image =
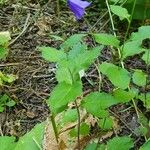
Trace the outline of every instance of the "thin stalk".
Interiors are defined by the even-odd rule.
[[[109,5],[108,0],[106,0],[106,3],[109,15],[112,28],[114,36],[117,37],[115,30],[115,28],[112,16],[111,11]],[[121,50],[118,48],[117,47],[119,58],[120,60],[121,58]],[[121,62],[121,65],[123,65],[123,62]]]
[[[109,15],[111,24],[113,31],[114,36],[116,37],[115,29],[113,20],[110,8],[108,1],[109,0],[106,0],[106,3]]]
[[[55,1],[57,2],[57,15],[59,19],[60,17],[60,4],[59,0]]]
[[[127,29],[125,35],[123,44],[123,48],[122,49],[124,48],[124,44],[127,38],[131,24],[133,17],[134,9],[135,11],[136,0],[134,0],[134,1],[131,13],[130,21],[128,21],[128,24]]]
[[[147,50],[148,50],[148,53],[147,53],[147,60],[146,60],[146,72],[148,74],[148,70],[149,70],[149,63],[150,63],[150,49],[149,48],[150,48],[150,44],[148,43],[149,45],[148,45],[148,49]],[[147,90],[147,85],[148,85],[148,76],[146,77],[145,93],[144,93],[145,94],[145,102],[144,103],[146,104],[147,94],[146,90]],[[149,42],[149,41],[148,41]]]
[[[80,115],[80,111],[76,100],[75,99],[76,110],[77,108],[78,119],[77,132],[78,130],[77,136],[78,146],[78,150],[81,150],[80,141],[80,125],[81,123],[80,119],[81,119]]]
[[[101,89],[101,82],[102,84],[101,74],[98,68],[98,66],[95,62],[94,64],[98,73],[99,79],[98,86],[98,90],[100,93]],[[99,60],[97,58],[97,62],[99,65]]]
[[[124,44],[127,38],[131,24],[131,23],[133,16],[134,11],[136,3],[136,0],[134,0],[133,6],[132,9],[131,17],[129,22],[128,25],[124,40],[123,46],[122,50],[124,48]],[[108,2],[108,0],[106,0],[106,3],[110,17],[111,25],[112,23],[112,28],[114,32],[114,36],[116,36],[114,25],[113,21],[112,16]],[[132,101],[132,102],[136,113],[139,120],[140,116],[138,110],[138,109],[134,100],[133,98]],[[122,68],[124,68],[124,64],[122,60],[121,59],[121,64]],[[119,56],[121,56],[121,51],[118,47]],[[128,89],[130,92],[130,88],[128,85]],[[144,136],[145,140],[147,140],[146,136]],[[143,126],[140,122],[141,127],[143,127]]]
[[[107,15],[108,11],[108,9],[103,15],[98,18],[100,19],[97,19],[97,21],[90,29],[91,32],[93,28],[94,29],[95,26]],[[123,3],[119,6],[122,6],[129,0],[127,0],[123,1]],[[113,4],[115,5],[120,1],[118,1]],[[113,13],[112,17],[114,15]]]
[[[98,150],[99,143],[101,138],[101,136],[99,136],[95,150]],[[102,131],[104,127],[106,122],[106,118],[105,116],[102,128]]]
[[[59,143],[59,139],[58,132],[56,124],[55,119],[53,114],[51,114],[50,117],[52,124],[53,129],[57,143]]]

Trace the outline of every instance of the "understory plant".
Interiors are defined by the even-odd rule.
[[[7,30],[6,32],[0,32],[0,60],[4,60],[8,54],[8,47],[9,41],[11,38],[10,39],[10,34]],[[16,104],[15,101],[10,98],[7,94],[3,93],[2,94],[0,90],[0,112],[3,112],[6,106],[11,107],[15,105]],[[15,75],[9,74],[4,74],[1,70],[0,73],[0,88],[4,85],[2,84],[11,83],[17,78]]]

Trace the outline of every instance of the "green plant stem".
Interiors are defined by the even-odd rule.
[[[122,49],[124,48],[124,44],[127,38],[131,24],[133,17],[134,9],[135,11],[136,0],[134,0],[134,1],[131,13],[130,21],[128,21],[128,24],[127,29],[125,35],[123,44],[123,48]]]
[[[98,66],[100,63],[99,63],[99,60],[97,59],[97,64],[95,62],[94,64],[98,73],[98,77],[99,77],[99,82],[98,82],[98,90],[100,92],[101,91],[101,83],[102,83],[101,73],[100,73]],[[98,64],[98,65],[97,64]]]
[[[50,117],[52,124],[53,129],[57,143],[59,142],[59,139],[58,132],[55,120],[53,113],[52,115],[51,113]]]
[[[99,143],[101,139],[101,136],[99,136],[95,150],[98,150]],[[105,131],[103,130],[106,122],[106,118],[105,116],[104,121],[102,128],[102,131]]]
[[[150,44],[148,43],[149,44],[148,47],[148,51],[146,63],[146,72],[148,75],[149,66],[149,64],[150,60],[149,62],[150,58],[150,51],[149,47],[150,49]],[[147,75],[146,80],[145,91],[144,96],[145,94],[145,102],[144,102],[146,105],[147,94],[146,90],[147,90],[148,81],[148,77]]]
[[[57,15],[59,19],[60,17],[60,4],[59,0],[55,1],[57,2]]]
[[[81,125],[80,118],[80,112],[77,102],[77,100],[75,100],[76,110],[77,108],[78,120],[77,130],[78,130],[77,136],[78,146],[78,150],[82,149],[79,147],[81,147],[80,144],[80,123]]]
[[[125,41],[126,41],[129,31],[131,24],[131,23],[133,16],[134,11],[136,3],[136,0],[134,0],[134,1],[132,9],[130,21],[129,20],[128,26],[126,31],[124,40],[123,45],[122,51],[123,50]],[[108,0],[106,0],[106,4],[108,9],[109,14],[112,27],[114,34],[114,36],[116,36],[114,24],[111,12],[109,5]],[[138,110],[138,109],[134,100],[133,98],[132,101],[136,114],[139,120],[140,116]],[[121,63],[122,68],[124,68],[124,64],[121,58],[121,50],[119,47],[118,50],[119,58],[121,59],[120,63]],[[128,85],[128,89],[130,92],[130,88]],[[146,136],[144,136],[145,140],[147,140]],[[143,127],[143,126],[140,122],[141,127]]]
[[[114,36],[117,37],[117,36],[115,32],[115,28],[112,16],[111,11],[109,5],[108,0],[106,0],[106,3],[109,15],[112,28]],[[118,51],[119,59],[121,59],[121,52],[119,48],[117,49]],[[123,64],[122,61],[121,64]]]
[[[103,15],[98,18],[96,22],[89,30],[92,31],[97,24],[107,15],[108,11],[108,9]],[[119,6],[122,6],[129,0],[127,0],[123,1],[123,3]],[[115,5],[119,2],[118,1],[113,4]],[[107,20],[106,23],[110,21],[108,20]],[[114,14],[111,15],[114,16]],[[105,24],[104,25],[105,27]]]

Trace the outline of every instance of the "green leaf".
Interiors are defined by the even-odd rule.
[[[145,93],[147,94],[141,94],[137,97],[142,101],[143,101],[144,106],[148,109],[150,109],[150,93]]]
[[[129,72],[125,69],[122,68],[110,63],[104,62],[99,66],[99,69],[102,73],[108,77],[108,78],[112,83],[113,84],[117,87],[122,88],[120,89],[125,89],[129,86],[130,80]]]
[[[135,19],[138,20],[136,19],[143,21],[141,20],[149,19],[150,17],[150,9],[148,8],[150,8],[149,4],[149,0],[137,0],[136,3],[133,15],[133,19]],[[125,5],[129,12],[131,13],[134,1],[135,0],[128,0],[126,4]]]
[[[87,49],[87,45],[84,44],[80,42],[72,46],[72,48],[68,53],[68,57],[69,59],[73,59],[84,53]]]
[[[11,101],[8,101],[5,105],[9,107],[11,107],[17,104],[16,103],[14,100],[9,100]]]
[[[90,129],[89,125],[85,124],[87,123],[82,123],[80,127],[80,135],[81,135],[85,136],[89,134]],[[77,128],[73,128],[75,129],[72,129],[69,133],[71,137],[77,137],[78,133],[78,129]]]
[[[133,74],[132,78],[134,83],[139,86],[145,86],[146,85],[146,81],[147,75],[143,72],[141,71],[143,70],[135,70],[135,72]]]
[[[0,145],[1,145],[0,149],[3,150],[14,150],[14,149],[16,145],[15,141],[15,137],[11,136],[12,137],[6,136],[0,136]]]
[[[45,127],[45,123],[41,123],[41,124],[36,125],[31,131],[27,133],[22,137],[20,137],[19,141],[18,141],[16,146],[14,150],[31,150],[29,149],[35,150],[39,150],[40,148],[42,149],[43,138],[44,134]]]
[[[2,94],[4,95],[0,95],[0,104],[4,104],[9,100],[9,96],[6,94]]]
[[[115,36],[107,34],[101,33],[99,34],[95,34],[93,35],[97,43],[103,44],[104,45],[108,45],[116,47],[119,47],[119,44],[120,42]]]
[[[148,139],[140,148],[139,150],[149,150],[150,146],[150,139]]]
[[[150,49],[146,50],[147,51],[143,54],[142,58],[148,66],[150,63]]]
[[[85,150],[106,150],[106,145],[102,144],[99,144],[97,148],[97,143],[93,142],[94,143],[90,143],[86,146]]]
[[[52,38],[56,41],[64,41],[64,39],[59,36],[54,35],[50,35],[48,36]]]
[[[8,49],[5,48],[0,46],[0,59],[5,59],[8,54]]]
[[[3,112],[4,110],[4,108],[1,104],[0,106],[0,112]]]
[[[50,47],[39,47],[39,50],[43,51],[42,52],[42,57],[46,60],[50,62],[58,62],[63,59],[66,59],[66,55],[62,50],[58,50],[54,48]]]
[[[106,117],[108,118],[103,118],[98,121],[98,124],[101,129],[106,130],[112,129],[113,125],[113,121],[111,117]]]
[[[103,48],[103,46],[98,46],[100,47],[96,47],[84,52],[84,53],[79,54],[81,55],[77,55],[79,56],[73,59],[75,60],[71,60],[70,63],[72,66],[72,70],[75,70],[73,71],[80,73],[78,72],[84,69],[87,69],[91,63],[93,63],[95,59],[99,56],[101,51]]]
[[[105,109],[115,104],[117,104],[117,102],[115,98],[109,94],[105,93],[94,92],[88,95],[84,98],[83,99],[82,103],[82,107],[84,107],[88,113],[90,113],[95,116],[98,117],[99,117],[103,118],[108,116],[108,111],[106,110]]]
[[[16,75],[11,74],[5,75],[0,73],[0,78],[4,81],[8,83],[11,83],[17,79],[19,77]]]
[[[114,5],[110,5],[110,8],[112,12],[120,18],[120,20],[127,19],[129,22],[130,20],[129,21],[130,16],[126,8],[124,8],[121,6]]]
[[[135,134],[139,136],[146,136],[146,135],[148,132],[148,128],[143,126],[138,126],[140,127],[136,127],[134,131]]]
[[[71,36],[64,42],[63,43],[61,46],[61,48],[65,50],[66,51],[68,51],[68,49],[80,42],[81,42],[84,36],[86,36],[86,34],[75,34]]]
[[[4,46],[8,44],[9,40],[11,40],[10,33],[7,31],[3,32],[0,32],[0,46]]]
[[[64,82],[59,83],[57,86],[56,86],[52,92],[50,97],[47,102],[49,106],[51,111],[55,114],[56,112],[56,114],[64,110],[64,108],[69,102],[73,101],[78,97],[76,96],[80,96],[82,92],[82,87],[81,82],[77,82],[71,85]]]
[[[131,138],[126,136],[122,136],[124,137],[115,137],[112,139],[108,141],[107,146],[107,150],[116,150],[116,147],[120,149],[117,150],[128,150],[134,146],[133,142]]]
[[[150,37],[150,26],[142,26],[138,28],[138,32],[133,33],[131,34],[131,38],[130,39],[135,41],[136,40],[141,41],[141,42],[145,39],[149,39]]]
[[[142,53],[145,49],[141,47],[141,42],[136,40],[137,41],[130,41],[125,43],[123,47],[122,45],[123,50],[122,48],[122,59],[124,59],[128,57],[129,56],[134,56],[136,54]]]
[[[72,84],[73,80],[72,82],[72,78],[71,73],[68,68],[64,67],[61,67],[57,69],[56,74],[57,81],[60,83],[61,82],[66,82],[68,84]]]
[[[62,118],[62,121],[60,121],[64,124],[71,122],[75,122],[76,121],[78,117],[77,110],[75,109],[68,109],[64,114]]]
[[[128,102],[134,98],[135,97],[135,93],[132,91],[125,91],[121,89],[115,89],[117,90],[113,91],[113,96],[114,96],[117,101],[118,99],[118,103],[124,103]]]

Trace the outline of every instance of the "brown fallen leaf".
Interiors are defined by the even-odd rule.
[[[59,150],[58,144],[55,138],[55,135],[51,124],[48,120],[47,122],[47,126],[46,124],[44,135],[43,142],[43,150]]]

